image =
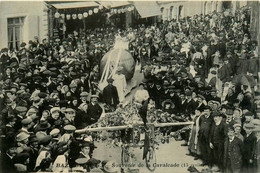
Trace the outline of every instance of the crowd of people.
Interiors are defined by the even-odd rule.
[[[1,168],[9,172],[60,171],[117,172],[113,160],[101,161],[92,157],[95,148],[94,142],[95,138],[88,134],[77,134],[75,129],[81,129],[97,122],[104,110],[100,103],[104,103],[115,108],[123,101],[115,97],[118,93],[113,85],[113,80],[108,79],[108,87],[102,92],[98,87],[101,74],[99,67],[102,58],[113,46],[115,35],[128,38],[130,51],[137,64],[141,63],[141,71],[144,75],[144,79],[133,98],[135,103],[140,105],[140,115],[145,123],[154,120],[149,113],[152,108],[160,109],[171,114],[177,121],[194,121],[194,126],[190,129],[182,130],[176,127],[162,129],[163,134],[168,137],[173,132],[178,132],[178,140],[185,140],[190,152],[196,159],[203,159],[203,165],[216,166],[223,172],[259,172],[260,106],[259,89],[257,85],[259,76],[259,67],[257,47],[258,43],[251,38],[249,31],[250,13],[248,7],[238,9],[235,15],[227,11],[222,13],[213,12],[207,15],[198,15],[146,26],[142,25],[124,30],[118,30],[113,27],[101,28],[79,34],[75,32],[64,39],[45,40],[40,41],[36,38],[28,43],[21,43],[19,50],[3,48],[1,52],[0,65],[1,74],[0,78],[1,142]]]

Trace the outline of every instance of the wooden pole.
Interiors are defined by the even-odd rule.
[[[122,126],[106,127],[102,127],[92,128],[88,128],[77,130],[74,132],[77,133],[94,132],[101,131],[111,131],[127,129],[132,128],[132,125],[127,125],[129,126]],[[154,124],[155,127],[162,127],[173,126],[188,125],[192,125],[195,123],[193,122],[178,122],[174,123],[162,123]],[[149,123],[146,125],[152,124],[154,123]],[[144,124],[142,123],[138,124],[140,125]],[[136,125],[138,125],[137,123]]]

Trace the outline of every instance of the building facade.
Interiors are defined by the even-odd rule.
[[[48,9],[45,2],[41,1],[34,1],[36,2],[30,1],[25,2],[19,1],[0,1],[0,31],[1,35],[0,44],[0,48],[7,47],[11,49],[18,49],[22,42],[26,42],[26,43],[30,40],[34,40],[36,35],[40,41],[41,40],[48,37]]]
[[[234,14],[236,9],[244,6],[247,5],[247,1],[175,1],[171,2],[163,1],[158,1],[159,4],[161,9],[162,15],[162,20],[164,21],[168,21],[174,19],[180,19],[184,17],[191,16],[198,14],[202,14],[205,15],[213,12],[214,11],[219,12],[223,10],[224,9],[231,9]]]

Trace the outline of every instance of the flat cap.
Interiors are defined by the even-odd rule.
[[[28,117],[24,119],[20,122],[24,125],[26,125],[31,123],[32,121],[33,120],[29,117]]]
[[[20,142],[28,138],[29,138],[30,135],[28,133],[23,132],[19,133],[16,137],[16,141]]]
[[[76,127],[72,125],[66,125],[65,127],[64,125],[64,130],[69,131],[75,131],[76,129]]]
[[[88,161],[88,159],[86,158],[79,158],[75,160],[76,163],[80,165],[83,165],[87,163]]]
[[[16,109],[18,112],[26,112],[27,110],[27,108],[22,106],[17,106]]]
[[[68,108],[64,111],[67,112],[75,112],[75,110],[71,108]]]
[[[50,109],[50,112],[51,114],[56,111],[60,111],[60,107],[54,107]]]
[[[60,130],[57,128],[56,128],[54,129],[50,132],[51,137],[52,135],[56,135],[60,133]]]
[[[89,94],[88,93],[84,91],[85,92],[83,92],[79,95],[82,97],[87,97]]]
[[[77,86],[77,85],[73,83],[68,86],[71,88],[76,88]]]

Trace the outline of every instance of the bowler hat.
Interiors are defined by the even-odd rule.
[[[111,83],[115,80],[111,78],[107,79],[108,84],[109,83]]]
[[[50,135],[49,135],[42,137],[39,141],[40,143],[44,145],[45,144],[49,144],[52,138]]]
[[[39,124],[35,129],[35,131],[44,131],[50,128],[52,126],[47,122],[49,121],[42,120],[42,122],[41,120]]]
[[[91,165],[89,166],[94,165],[101,163],[101,161],[94,158],[90,158],[87,162],[87,165]]]

